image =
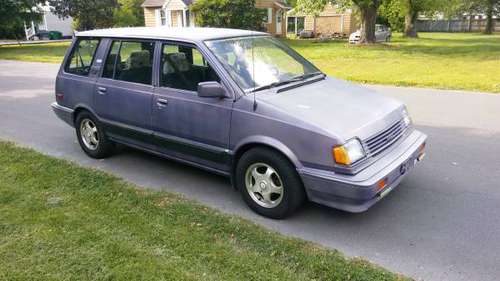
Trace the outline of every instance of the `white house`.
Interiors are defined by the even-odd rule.
[[[60,19],[57,15],[53,13],[51,7],[47,5],[38,7],[42,10],[42,18],[40,22],[32,22],[25,24],[25,31],[27,39],[37,32],[42,31],[57,31],[61,32],[65,36],[72,36],[74,32],[72,24],[73,24],[73,20],[71,17],[63,19]]]

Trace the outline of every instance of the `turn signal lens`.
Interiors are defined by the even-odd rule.
[[[382,190],[387,184],[386,179],[383,179],[379,181],[377,185],[378,191]]]
[[[344,165],[350,165],[351,163],[351,162],[347,153],[347,152],[343,146],[338,146],[333,149],[334,158],[336,163]]]
[[[343,145],[337,146],[333,148],[333,153],[334,159],[337,164],[346,165],[350,165],[365,157],[365,153],[361,143],[357,138],[348,141]]]
[[[425,150],[426,144],[425,142],[421,144],[419,148],[419,152],[421,153]]]

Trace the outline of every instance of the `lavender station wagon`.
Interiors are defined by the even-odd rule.
[[[61,66],[56,83],[56,101],[52,105],[54,112],[64,121],[75,128],[78,140],[84,152],[92,158],[109,157],[117,143],[126,145],[230,177],[232,183],[249,207],[261,215],[273,218],[283,218],[295,211],[306,200],[351,212],[365,211],[395,188],[414,165],[424,157],[426,135],[414,129],[404,104],[362,87],[327,76],[285,44],[265,33],[227,29],[193,28],[126,28],[78,32]]]

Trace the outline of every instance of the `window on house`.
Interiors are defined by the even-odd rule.
[[[166,87],[191,91],[197,91],[198,83],[202,82],[213,81],[221,82],[218,76],[199,51],[194,47],[169,43],[163,45],[161,61],[160,84],[162,87]]]
[[[103,77],[124,81],[145,84],[152,84],[152,68],[154,52],[154,42],[128,41],[113,41],[110,51],[107,57],[103,74]]]
[[[289,17],[291,16],[287,17],[287,33],[295,33],[295,24],[296,18],[294,17]]]
[[[296,32],[297,34],[304,30],[305,30],[305,17],[297,17],[296,20]]]
[[[263,8],[257,8],[257,10],[262,16],[262,23],[268,23],[269,20],[268,15],[267,9]]]
[[[160,9],[160,22],[162,26],[165,26],[167,24],[166,19],[166,13],[164,9]]]
[[[287,17],[287,33],[295,34],[299,35],[298,34],[305,29],[305,17]]]
[[[65,72],[75,74],[77,75],[88,76],[94,59],[95,54],[99,44],[99,39],[87,39],[83,38],[78,40],[73,49],[70,56],[68,61],[65,67]]]

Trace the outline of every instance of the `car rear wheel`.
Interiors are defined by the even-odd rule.
[[[236,170],[236,182],[243,199],[250,208],[257,213],[270,218],[281,219],[290,215],[302,205],[305,199],[305,192],[301,180],[296,171],[294,166],[281,154],[271,149],[265,148],[255,148],[245,152],[238,162]]]
[[[105,158],[111,155],[113,151],[114,146],[113,142],[108,139],[105,134],[101,124],[97,120],[94,116],[89,113],[85,111],[78,114],[75,123],[75,127],[78,140],[81,147],[85,153],[89,156],[93,158],[100,159]]]

